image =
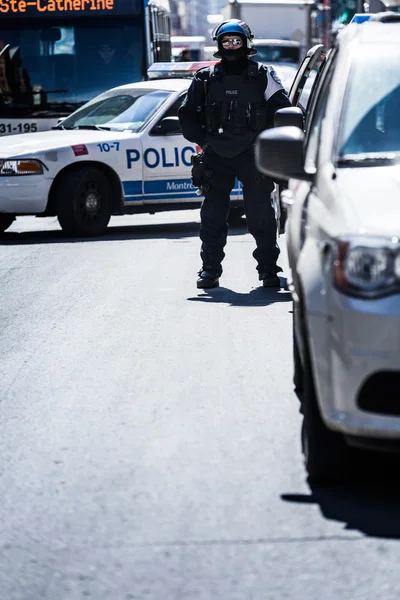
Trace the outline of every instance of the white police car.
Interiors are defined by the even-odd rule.
[[[18,215],[57,216],[63,230],[69,235],[90,236],[103,234],[112,215],[175,210],[200,207],[201,200],[190,180],[191,156],[200,149],[184,139],[180,130],[177,111],[184,98],[194,72],[209,63],[157,63],[148,72],[154,79],[114,88],[96,97],[65,119],[55,130],[4,137],[0,139],[0,232],[4,232]],[[232,193],[232,206],[241,207],[241,190],[238,183]]]

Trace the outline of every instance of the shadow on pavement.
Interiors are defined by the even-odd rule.
[[[266,306],[275,303],[292,301],[291,293],[287,291],[260,287],[252,290],[248,293],[239,293],[227,288],[221,287],[200,291],[198,296],[189,298],[186,300],[197,302],[224,303],[230,306],[242,306],[246,307],[253,306]]]
[[[154,239],[181,239],[198,235],[199,224],[196,222],[135,225],[109,226],[106,232],[103,236],[93,237],[68,237],[60,230],[46,230],[15,232],[7,232],[3,233],[0,239],[0,245],[43,244],[65,243],[100,242],[127,240]]]
[[[346,530],[356,530],[368,536],[395,539],[400,539],[400,491],[398,487],[397,477],[400,461],[398,457],[387,457],[380,455],[376,458],[371,454],[371,468],[369,472],[364,474],[357,483],[345,486],[322,487],[309,482],[311,492],[310,495],[300,494],[284,494],[280,497],[285,501],[300,504],[318,504],[322,513],[325,518],[344,523]]]
[[[199,222],[196,222],[151,224],[124,225],[118,226],[113,225],[108,227],[106,232],[103,236],[93,237],[69,237],[64,234],[62,230],[57,229],[49,230],[39,230],[40,224],[38,224],[38,230],[23,231],[21,232],[7,231],[1,234],[0,239],[0,245],[7,245],[40,244],[44,243],[49,244],[65,243],[102,242],[121,240],[164,239],[183,239],[189,237],[197,237],[199,233]],[[245,226],[229,228],[229,236],[242,235],[248,232]]]

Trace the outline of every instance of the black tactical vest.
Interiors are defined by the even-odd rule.
[[[205,102],[204,111],[206,135],[206,141],[214,152],[223,157],[234,157],[251,147],[258,133],[266,128],[267,118],[267,104],[264,96],[267,80],[266,72],[262,66],[253,61],[249,61],[248,69],[240,75],[228,75],[223,70],[222,65],[218,64],[210,68],[210,75],[205,84]]]

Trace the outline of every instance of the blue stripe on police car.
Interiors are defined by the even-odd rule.
[[[202,200],[196,193],[197,188],[194,187],[190,179],[167,179],[165,180],[143,181],[139,180],[123,182],[124,198],[124,202],[130,202],[153,199],[156,200],[176,198],[195,198],[200,201]],[[236,179],[232,194],[241,193],[241,186]]]
[[[142,193],[142,181],[138,180],[134,181],[124,181],[123,183],[124,197],[142,197],[144,191],[144,196],[157,196],[166,194],[185,195],[196,195],[196,189],[192,184],[190,179],[170,179],[166,180],[144,181]]]
[[[142,182],[141,180],[138,180],[134,181],[127,181],[123,182],[124,197],[125,196],[142,196]]]
[[[144,194],[158,194],[168,192],[182,193],[196,191],[197,188],[194,187],[190,179],[175,179],[171,180],[166,180],[144,181]]]
[[[183,166],[190,167],[191,165],[191,155],[197,151],[191,146],[186,146],[182,148],[175,147],[171,148],[163,148],[159,149],[153,148],[147,148],[143,154],[143,161],[146,167],[153,168],[160,166],[164,168],[171,168]],[[137,149],[126,149],[127,167],[130,170],[135,163],[141,160],[141,152]]]

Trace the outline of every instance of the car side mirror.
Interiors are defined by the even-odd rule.
[[[274,116],[274,123],[275,127],[279,127],[294,126],[304,130],[304,120],[303,111],[298,107],[288,107],[277,110]]]
[[[164,118],[152,129],[151,133],[154,135],[170,135],[177,134],[181,133],[181,128],[178,116],[170,116]]]
[[[279,127],[266,130],[257,137],[255,151],[256,166],[258,170],[274,179],[288,179],[292,178],[308,181],[313,181],[314,174],[305,171],[304,166],[304,132],[297,127]]]

